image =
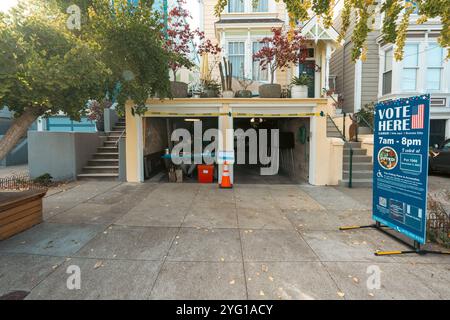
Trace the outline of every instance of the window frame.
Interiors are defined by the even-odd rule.
[[[419,62],[420,64],[419,57],[420,51],[420,47],[419,43],[413,43],[409,42],[411,43],[406,43],[404,49],[404,56],[402,61],[401,86],[401,91],[406,92],[413,92],[417,91],[418,84]],[[408,46],[412,46],[416,47],[416,53],[412,55],[408,55],[408,57],[413,56],[415,55],[416,59],[415,66],[405,66],[405,56],[407,56],[406,49]],[[407,82],[403,81],[404,79],[404,74],[405,76],[404,70],[413,70],[414,72],[414,88],[404,88],[403,85]]]

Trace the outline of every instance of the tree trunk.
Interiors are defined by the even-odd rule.
[[[14,119],[10,127],[0,141],[0,160],[4,159],[9,152],[13,149],[26,134],[28,129],[32,123],[36,120],[38,116],[33,109],[26,109],[22,115],[18,118]]]

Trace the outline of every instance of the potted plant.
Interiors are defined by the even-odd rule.
[[[211,98],[218,97],[218,95],[220,91],[221,85],[215,80],[203,80],[202,82],[203,88],[203,92],[202,96],[206,98]]]
[[[221,86],[219,82],[215,79],[213,79],[212,73],[219,64],[220,62],[220,53],[222,49],[217,44],[213,44],[211,40],[207,39],[200,44],[198,48],[198,52],[201,56],[202,60],[200,68],[200,79],[203,93],[202,96],[208,98],[217,97],[220,91]],[[213,62],[209,63],[209,57],[212,57],[212,61]]]
[[[259,86],[259,95],[263,98],[280,98],[281,94],[281,85],[273,83],[276,70],[283,70],[304,60],[306,51],[304,43],[305,41],[298,30],[290,30],[289,32],[285,32],[280,28],[272,28],[273,37],[265,37],[259,42],[265,45],[257,52],[253,56],[253,61],[259,61],[260,67],[264,70],[269,70],[271,83]]]
[[[253,80],[250,79],[245,77],[244,72],[242,72],[241,77],[237,78],[237,80],[240,85],[243,89],[236,92],[236,97],[247,98],[251,98],[253,95],[251,90],[247,90],[249,89],[247,88],[253,84]]]
[[[221,61],[219,64],[219,68],[221,80],[222,92],[222,96],[225,98],[232,98],[234,97],[234,93],[232,90],[232,65],[230,61],[228,61],[224,56],[223,61],[223,65]]]
[[[291,98],[307,98],[308,96],[308,86],[311,82],[312,81],[311,77],[304,73],[297,77],[293,77],[291,81]]]

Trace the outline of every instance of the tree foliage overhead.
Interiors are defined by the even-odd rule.
[[[101,85],[102,79],[108,75],[108,69],[100,59],[100,47],[93,42],[82,41],[66,28],[66,17],[56,10],[53,1],[28,0],[20,2],[18,7],[10,14],[2,16],[0,22],[0,105],[6,105],[19,116],[26,111],[34,113],[38,116],[44,114],[55,114],[61,111],[78,120],[87,99],[101,96],[103,89]]]
[[[169,58],[162,48],[164,43],[161,35],[163,27],[158,16],[151,8],[153,1],[141,0],[137,6],[131,4],[125,0],[115,0],[112,7],[109,0],[94,0],[92,5],[88,7],[89,23],[82,30],[83,37],[92,39],[102,47],[103,61],[107,62],[112,74],[106,81],[109,92],[113,92],[118,82],[120,83],[117,99],[120,105],[124,105],[126,99],[132,99],[136,105],[136,110],[139,114],[144,111],[146,100],[151,96],[156,96],[163,98],[171,95],[169,77]]]
[[[402,59],[407,28],[409,24],[409,18],[414,9],[410,1],[396,0],[385,0],[379,11],[375,10],[378,1],[372,0],[340,0],[345,2],[341,15],[342,25],[340,32],[340,38],[344,38],[350,24],[350,18],[352,11],[356,16],[356,24],[351,37],[354,44],[352,55],[353,60],[364,59],[367,35],[372,29],[375,14],[384,13],[382,32],[383,40],[391,43],[395,43],[397,47],[395,57],[398,61]],[[326,28],[330,27],[332,23],[333,12],[335,5],[338,0],[282,0],[285,4],[290,20],[290,25],[295,26],[297,21],[304,22],[308,21],[311,17],[309,11],[321,18]],[[415,0],[414,3],[419,16],[418,23],[423,23],[432,18],[436,18],[440,17],[443,27],[438,41],[441,47],[447,48],[447,58],[450,58],[450,0]],[[215,7],[215,15],[219,17],[221,13],[228,4],[228,0],[217,0]]]

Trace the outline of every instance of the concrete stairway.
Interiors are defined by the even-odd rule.
[[[92,155],[92,159],[89,160],[87,166],[83,167],[82,173],[77,175],[77,179],[81,179],[116,180],[119,176],[119,154],[117,142],[125,128],[125,119],[119,119],[111,132],[105,133],[106,139],[103,144],[103,146],[97,148],[97,152]]]
[[[373,171],[372,156],[368,155],[366,149],[361,148],[361,142],[346,142],[344,146],[343,163],[343,179],[339,181],[339,185],[348,186],[350,169],[350,144],[353,149],[352,174],[352,187],[372,187],[372,177]]]
[[[328,117],[327,118],[327,137],[343,138],[341,133],[332,120]]]

